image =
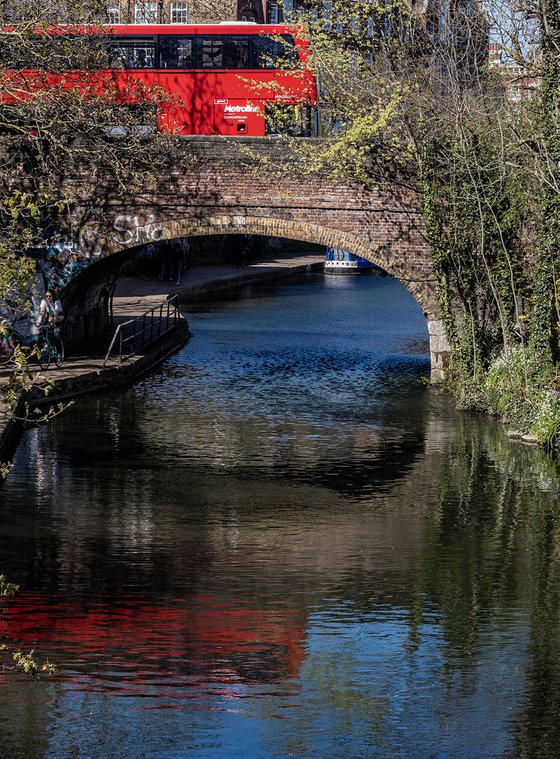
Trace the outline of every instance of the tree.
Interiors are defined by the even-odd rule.
[[[546,392],[558,361],[558,257],[560,228],[558,166],[558,110],[560,61],[556,3],[543,0],[527,9],[501,2],[490,20],[493,35],[502,32],[505,53],[525,75],[543,79],[534,100],[510,101],[502,73],[488,64],[489,17],[478,4],[458,1],[443,5],[427,2],[421,7],[397,0],[392,3],[363,2],[357,7],[334,1],[328,18],[309,2],[298,17],[308,27],[321,88],[321,110],[324,140],[317,145],[292,142],[293,148],[309,171],[323,170],[371,183],[381,181],[391,167],[401,167],[400,178],[415,187],[424,212],[428,240],[431,245],[440,306],[452,348],[451,383],[462,404],[502,414],[510,424],[539,431],[549,442],[558,441],[560,418],[543,423],[548,402]]]
[[[560,359],[559,330],[559,304],[557,287],[560,258],[560,128],[559,120],[560,100],[560,9],[557,2],[541,0],[537,8],[541,43],[541,87],[538,112],[541,119],[542,127],[538,149],[543,182],[541,196],[540,230],[534,265],[532,323],[531,339],[534,350],[544,364],[555,367]]]

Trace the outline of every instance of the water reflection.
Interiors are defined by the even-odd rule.
[[[60,667],[53,681],[38,685],[4,672],[0,700],[0,734],[15,756],[364,757],[556,757],[560,755],[559,553],[558,466],[545,452],[512,445],[492,420],[459,415],[445,398],[418,382],[426,374],[425,323],[409,299],[396,309],[394,283],[373,279],[324,288],[318,279],[275,287],[193,314],[194,341],[160,372],[125,393],[86,400],[46,429],[28,431],[18,451],[16,467],[2,491],[0,542],[2,569],[27,590],[0,611],[0,633],[48,655]],[[391,336],[387,304],[399,313]],[[384,370],[392,361],[400,365],[398,379]]]
[[[304,656],[306,617],[305,612],[286,609],[255,609],[206,596],[192,596],[180,599],[168,598],[147,604],[142,597],[122,595],[99,601],[89,600],[87,604],[71,601],[63,594],[52,595],[22,592],[6,609],[1,630],[2,636],[18,640],[22,646],[52,646],[53,642],[64,652],[65,687],[80,690],[96,690],[140,696],[155,695],[156,688],[172,686],[180,699],[182,688],[199,690],[221,685],[268,682],[297,675]],[[96,667],[89,671],[85,663],[96,659]]]

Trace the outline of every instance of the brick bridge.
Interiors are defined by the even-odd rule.
[[[372,188],[345,180],[335,181],[321,175],[302,175],[296,170],[289,176],[279,177],[265,166],[279,164],[286,149],[280,140],[248,139],[232,142],[219,138],[188,138],[180,158],[156,179],[130,194],[119,194],[110,187],[99,188],[98,206],[76,204],[73,215],[74,233],[97,260],[66,289],[65,302],[69,326],[73,324],[72,342],[107,326],[109,291],[123,262],[149,241],[206,235],[249,234],[280,237],[346,249],[371,261],[396,278],[410,291],[426,317],[429,335],[433,380],[444,379],[449,352],[436,296],[430,249],[425,239],[423,221],[415,193],[403,183],[387,178]],[[74,180],[74,196],[80,197],[80,181]]]

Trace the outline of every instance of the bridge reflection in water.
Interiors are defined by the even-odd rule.
[[[420,382],[428,373],[425,321],[413,301],[392,280],[374,277],[327,280],[315,274],[307,280],[251,289],[237,299],[190,308],[193,341],[156,373],[127,392],[86,399],[47,428],[28,430],[18,451],[16,466],[2,490],[0,542],[4,572],[26,588],[18,600],[3,608],[1,634],[9,633],[58,663],[53,681],[37,685],[4,672],[0,716],[3,745],[26,756],[302,756],[559,756],[560,659],[557,464],[541,451],[512,446],[492,420],[460,415],[445,398]]]

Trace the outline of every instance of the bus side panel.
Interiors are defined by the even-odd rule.
[[[294,83],[294,77],[283,75],[280,85],[276,82],[277,72],[270,71],[248,72],[226,71],[199,71],[188,72],[158,72],[162,89],[169,94],[169,104],[164,106],[161,121],[161,131],[205,135],[209,134],[263,136],[265,132],[264,105],[266,101],[289,101],[301,99],[302,82],[298,79]]]
[[[122,108],[122,122],[126,124],[128,106],[152,105],[158,113],[158,128],[165,133],[212,135],[210,134],[262,136],[266,133],[264,115],[267,103],[292,104],[315,102],[314,80],[306,76],[269,70],[249,71],[226,71],[220,70],[198,71],[129,69],[85,72],[72,71],[61,74],[49,74],[45,72],[9,72],[13,78],[24,77],[29,96],[34,92],[53,89],[78,90],[86,99],[104,96],[118,108]],[[23,87],[18,99],[26,99]]]
[[[161,106],[159,123],[161,131],[170,133],[209,135],[215,134],[263,136],[265,132],[264,108],[258,98],[253,96],[255,88],[242,81],[237,73],[227,72],[172,72],[159,70],[158,75],[158,82],[167,95],[167,101]]]
[[[215,77],[207,74],[189,71],[179,71],[159,70],[158,75],[159,84],[166,95],[166,101],[160,106],[160,130],[167,133],[209,135],[215,134],[213,96],[217,87],[219,92],[223,91],[219,82],[214,81]]]
[[[159,107],[158,126],[163,133],[188,134],[206,134],[210,132],[198,132],[199,122],[197,115],[199,108],[197,100],[195,84],[192,74],[180,71],[160,70],[155,72],[156,81],[163,93],[163,97]]]
[[[240,135],[261,136],[265,135],[264,105],[254,100],[227,98],[214,98],[214,129],[216,134],[227,135]]]

